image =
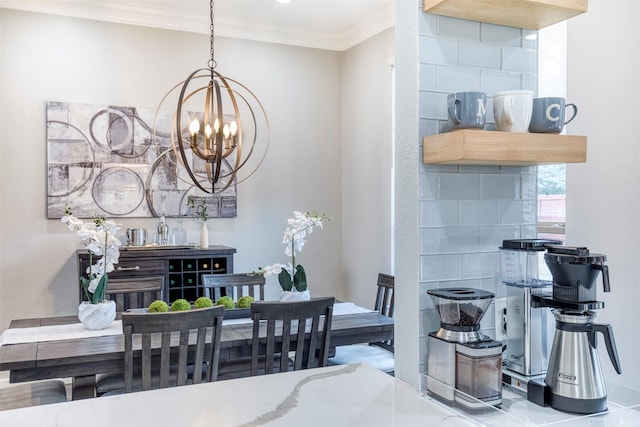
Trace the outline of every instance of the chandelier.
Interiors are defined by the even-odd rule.
[[[220,193],[228,188],[245,180],[255,172],[264,159],[269,143],[269,122],[265,111],[259,100],[246,86],[216,71],[217,64],[214,57],[214,1],[210,0],[210,58],[206,67],[195,70],[183,81],[172,87],[162,99],[158,107],[154,124],[154,139],[158,145],[158,118],[165,102],[180,89],[169,133],[172,151],[163,156],[165,160],[185,170],[189,181],[206,193]],[[264,143],[257,143],[259,130],[265,134],[261,136]],[[176,173],[179,179],[186,181],[183,174]],[[262,148],[262,154],[257,156],[258,148]],[[242,168],[244,176],[238,173]],[[205,86],[203,81],[209,81]]]

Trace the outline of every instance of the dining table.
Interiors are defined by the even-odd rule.
[[[9,381],[14,383],[56,378],[72,378],[72,400],[78,400],[95,396],[96,375],[124,371],[124,337],[119,313],[111,327],[101,331],[89,331],[84,329],[75,315],[11,320],[9,328],[0,335],[0,371],[9,371]],[[371,342],[388,341],[393,339],[394,323],[392,318],[354,304],[339,302],[334,305],[330,338],[330,347]],[[248,318],[225,318],[221,331],[220,362],[233,361],[251,354],[252,332],[252,320]]]

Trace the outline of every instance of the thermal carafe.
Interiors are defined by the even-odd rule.
[[[601,412],[607,410],[607,394],[597,349],[597,333],[603,334],[608,355],[617,373],[621,374],[621,369],[611,325],[592,323],[596,315],[593,311],[581,312],[567,311],[554,308],[553,313],[557,322],[554,340],[545,382],[550,389],[549,404],[554,408],[563,411],[586,414]]]

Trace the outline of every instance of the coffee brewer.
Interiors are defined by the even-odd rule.
[[[502,343],[487,337],[480,331],[480,321],[494,298],[494,294],[486,291],[468,288],[443,288],[428,291],[440,317],[440,330],[429,333],[428,342],[429,346],[427,384],[427,391],[436,397],[449,403],[456,403],[468,409],[485,408],[486,404],[497,406],[502,403]]]
[[[536,292],[552,292],[552,275],[544,263],[545,245],[561,245],[559,240],[533,239],[515,239],[513,240],[504,240],[500,249],[500,268],[501,278],[506,290],[506,305],[503,320],[506,336],[506,349],[504,357],[504,365],[503,380],[511,385],[524,390],[530,379],[543,379],[546,373],[554,332],[554,320],[549,308],[537,308],[532,306],[532,295]],[[498,323],[495,328],[502,327]]]
[[[605,263],[606,256],[599,254],[591,254],[586,247],[551,246],[547,246],[545,261],[553,277],[552,295],[541,293],[532,297],[533,307],[550,307],[556,321],[556,329],[544,384],[534,381],[528,382],[528,399],[537,403],[549,404],[553,408],[568,412],[587,414],[601,412],[607,410],[607,395],[597,349],[597,334],[602,333],[609,357],[617,373],[621,374],[621,369],[611,325],[593,323],[596,316],[595,310],[604,308],[604,302],[596,300],[597,294],[596,278],[602,271],[604,292],[610,292],[608,268]]]

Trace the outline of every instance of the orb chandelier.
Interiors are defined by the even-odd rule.
[[[172,87],[162,99],[157,109],[154,124],[154,137],[158,146],[157,120],[164,104],[179,88],[179,93],[170,129],[170,138],[173,155],[163,156],[166,161],[173,162],[176,166],[184,168],[188,179],[201,190],[210,194],[222,192],[228,188],[245,180],[255,172],[264,159],[269,143],[269,122],[263,106],[254,94],[243,84],[216,71],[217,64],[214,55],[214,1],[210,0],[210,57],[206,67],[195,70],[183,81]],[[262,155],[258,153],[258,148],[262,148]],[[242,168],[244,176],[238,174]]]

